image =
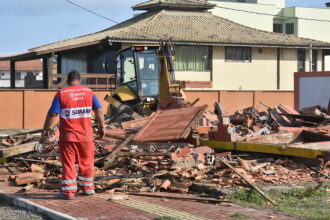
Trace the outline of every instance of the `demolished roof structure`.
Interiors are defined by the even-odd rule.
[[[138,15],[130,19],[102,31],[74,38],[53,43],[30,49],[28,53],[10,56],[0,57],[0,60],[9,59],[20,59],[33,57],[71,49],[94,45],[107,41],[112,42],[156,43],[163,39],[171,39],[175,44],[206,45],[218,45],[271,47],[294,48],[310,48],[311,46],[315,48],[330,48],[330,43],[289,35],[257,30],[211,14],[208,10],[216,6],[206,1],[170,0],[153,0],[133,6],[133,10],[146,10],[146,12]]]

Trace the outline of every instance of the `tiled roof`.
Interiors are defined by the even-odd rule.
[[[200,9],[204,10],[213,8],[215,5],[208,2],[204,0],[149,0],[151,1],[144,2],[136,5],[132,7],[134,10],[149,10],[163,8],[187,9]]]
[[[31,61],[26,61],[16,62],[16,71],[42,71],[42,64],[41,60],[29,60]],[[10,61],[0,61],[0,71],[9,71],[10,69]]]
[[[115,42],[157,42],[161,39],[171,39],[176,43],[188,44],[227,45],[240,45],[286,47],[297,47],[306,48],[311,45],[322,48],[330,48],[330,43],[289,35],[270,32],[259,30],[242,25],[207,12],[199,11],[185,11],[164,9],[160,11],[152,11],[141,14],[103,31],[83,36],[54,43],[31,49],[30,51],[45,51],[75,45],[85,44],[89,42],[100,41],[106,39]]]

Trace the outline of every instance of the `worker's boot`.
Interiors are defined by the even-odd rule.
[[[87,191],[83,191],[82,193],[87,196],[91,195],[95,195],[96,194],[94,188],[93,190]]]
[[[74,200],[75,198],[74,197],[66,196],[61,192],[59,192],[55,194],[55,198],[57,199],[70,200]]]

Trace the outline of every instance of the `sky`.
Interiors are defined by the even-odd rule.
[[[95,32],[105,29],[115,24],[115,23],[96,16],[68,3],[64,0],[0,0],[0,19],[1,23],[0,48],[0,55],[7,55],[26,51],[31,48],[54,42]],[[123,21],[133,16],[133,12],[131,6],[147,0],[70,0],[84,7],[117,21]],[[330,1],[330,0],[286,0],[286,6],[325,7],[325,3]]]

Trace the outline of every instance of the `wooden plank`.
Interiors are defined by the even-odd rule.
[[[260,189],[255,185],[248,179],[242,174],[239,172],[225,160],[220,157],[219,160],[232,170],[246,182],[261,195],[267,200],[273,204],[273,205],[277,205],[277,203],[270,198]]]
[[[314,159],[318,158],[319,156],[323,156],[328,150],[323,151],[319,148],[306,148],[297,146],[281,145],[269,144],[265,144],[237,142],[212,141],[206,140],[201,140],[201,145],[208,146],[215,149],[242,151],[261,153],[274,154],[280,155],[300,157]]]
[[[8,158],[9,157],[18,155],[35,151],[35,146],[38,142],[36,141],[25,144],[19,145],[17,146],[0,149],[0,157],[4,158]]]
[[[106,159],[105,166],[106,167],[110,166],[114,162],[122,148],[126,146],[131,140],[134,136],[134,134],[131,134],[128,138],[117,147]]]

